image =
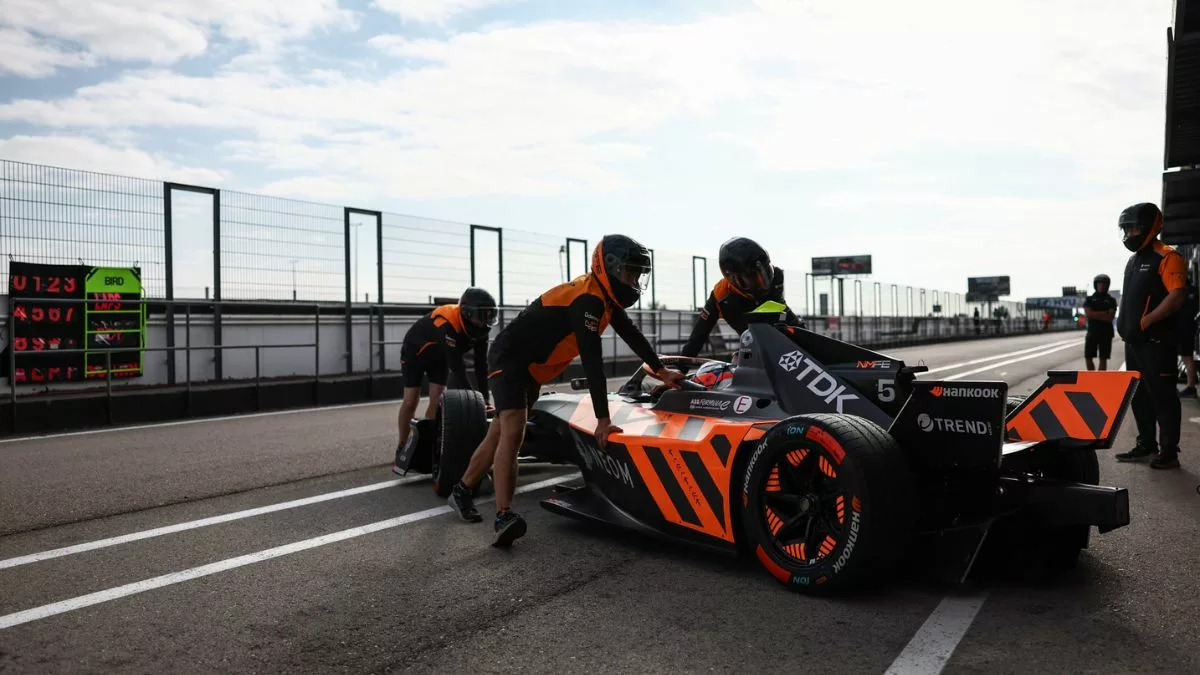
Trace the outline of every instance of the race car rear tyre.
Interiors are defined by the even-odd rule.
[[[486,435],[488,427],[485,402],[481,393],[472,389],[446,389],[443,394],[438,420],[440,431],[433,454],[432,467],[434,492],[441,497],[448,497],[453,487],[462,477],[475,450]]]
[[[1006,417],[1016,410],[1025,401],[1025,397],[1019,396],[1013,396],[1011,395],[1007,397],[1005,413]]]
[[[768,431],[754,450],[741,477],[741,519],[748,546],[765,569],[790,590],[812,595],[825,595],[878,580],[897,566],[910,540],[917,515],[915,481],[905,453],[892,436],[875,423],[859,417],[833,414],[804,414],[785,419]]]
[[[1038,527],[1035,540],[1040,546],[1040,554],[1046,572],[1053,574],[1076,566],[1082,549],[1088,548],[1090,538],[1091,526],[1085,525],[1075,525],[1060,527]],[[1046,468],[1044,475],[1049,478],[1095,485],[1099,485],[1099,463],[1095,449],[1066,449],[1059,453],[1054,463]]]

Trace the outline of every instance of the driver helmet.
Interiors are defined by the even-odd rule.
[[[1157,237],[1163,226],[1163,215],[1157,206],[1151,203],[1140,203],[1128,207],[1119,215],[1118,226],[1122,234],[1122,240],[1125,247],[1130,251],[1135,253],[1143,249]]]
[[[772,285],[774,272],[769,255],[757,242],[745,237],[736,237],[724,242],[719,251],[719,267],[724,278],[739,291],[755,299],[761,299],[766,297]]]
[[[605,235],[594,250],[591,263],[591,272],[597,279],[609,297],[623,308],[628,308],[637,303],[641,295],[649,286],[649,278],[652,268],[652,259],[649,250],[637,241],[627,236],[618,234]]]
[[[1100,292],[1099,284],[1103,283],[1105,293],[1109,290],[1111,283],[1109,276],[1103,273],[1095,276],[1093,280],[1093,289],[1098,292]]]
[[[477,287],[469,287],[462,294],[459,301],[459,309],[465,325],[469,333],[473,335],[484,335],[498,322],[498,312],[496,300],[488,291]]]
[[[715,361],[706,363],[697,370],[689,379],[693,382],[701,385],[710,390],[727,388],[731,386],[734,375],[734,368],[729,364]]]

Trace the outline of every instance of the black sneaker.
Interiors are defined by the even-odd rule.
[[[1139,445],[1125,453],[1119,453],[1115,455],[1116,461],[1125,462],[1145,461],[1148,458],[1157,454],[1157,450],[1152,448],[1148,448]]]
[[[502,547],[510,546],[512,542],[526,533],[527,526],[524,518],[510,509],[497,514],[494,524],[496,535],[493,546]]]
[[[1194,386],[1188,386],[1179,392],[1179,396],[1182,398],[1197,398],[1197,388]]]
[[[1155,469],[1162,469],[1179,468],[1180,464],[1177,452],[1163,453],[1160,452],[1153,461],[1150,462],[1150,466]]]
[[[482,517],[478,512],[473,503],[473,496],[469,488],[468,489],[460,480],[453,488],[451,494],[448,499],[448,503],[461,519],[468,522],[482,522]]]

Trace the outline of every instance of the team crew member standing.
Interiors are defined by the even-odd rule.
[[[492,468],[496,497],[495,546],[507,546],[527,531],[524,519],[510,508],[518,469],[517,452],[523,442],[528,410],[537,399],[541,385],[560,375],[577,355],[582,361],[597,422],[595,437],[600,448],[606,447],[608,433],[622,431],[610,421],[601,337],[609,323],[631,348],[665,383],[676,387],[683,374],[666,370],[649,343],[624,311],[637,302],[651,269],[650,254],[644,246],[624,235],[608,235],[598,244],[593,254],[590,273],[550,289],[527,307],[497,337],[490,352],[489,366],[497,413],[462,478],[447,501],[463,520],[478,522],[482,520],[473,504],[473,495],[488,468]]]
[[[1133,252],[1126,266],[1117,329],[1124,342],[1127,367],[1141,374],[1132,402],[1138,433],[1136,447],[1115,457],[1120,461],[1137,461],[1158,454],[1150,465],[1155,468],[1174,468],[1179,466],[1178,456],[1181,420],[1181,405],[1175,386],[1176,371],[1177,321],[1175,315],[1185,301],[1186,265],[1178,251],[1157,239],[1162,227],[1162,214],[1156,205],[1141,203],[1129,207],[1120,214],[1119,223],[1125,247]],[[1158,444],[1155,438],[1156,421],[1159,433]]]
[[[393,472],[400,474],[399,458],[410,434],[410,424],[419,400],[422,381],[427,375],[429,382],[429,400],[425,418],[434,419],[446,383],[448,371],[452,370],[463,385],[468,384],[463,356],[473,347],[477,389],[483,394],[485,401],[489,400],[487,373],[488,334],[498,319],[497,302],[485,289],[471,287],[464,291],[458,304],[441,305],[420,319],[406,332],[401,349],[401,367],[404,384],[404,397],[398,414],[399,436]]]
[[[689,339],[681,351],[681,355],[692,357],[699,355],[705,342],[719,319],[724,319],[739,335],[747,329],[745,315],[767,301],[775,301],[785,305],[784,294],[784,271],[772,265],[768,254],[759,244],[749,238],[739,237],[724,242],[719,251],[719,266],[723,276],[714,286],[693,328]],[[788,308],[786,319],[787,324],[802,326],[802,322]]]
[[[1085,358],[1088,371],[1095,370],[1094,360],[1098,353],[1100,361],[1099,370],[1104,371],[1111,356],[1111,351],[1114,334],[1113,320],[1115,317],[1117,306],[1116,300],[1108,292],[1110,285],[1110,278],[1105,274],[1098,274],[1093,281],[1094,293],[1085,299],[1084,306],[1087,321],[1085,343]]]

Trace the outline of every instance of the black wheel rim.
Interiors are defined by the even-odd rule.
[[[763,525],[779,552],[799,565],[815,565],[830,555],[844,538],[850,499],[854,499],[843,486],[836,465],[823,453],[813,448],[796,448],[783,453],[770,468],[761,491]]]

